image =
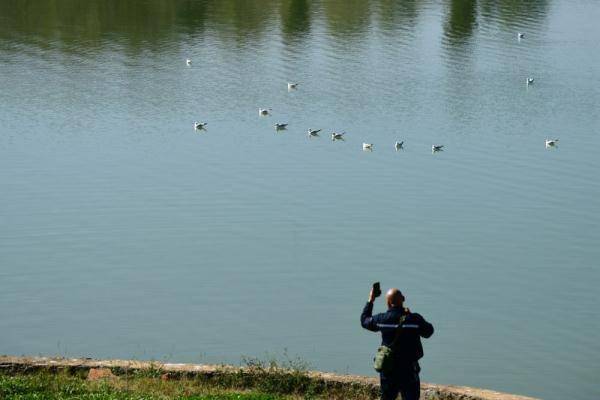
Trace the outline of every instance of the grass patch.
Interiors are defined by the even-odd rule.
[[[371,400],[378,397],[378,393],[362,385],[340,384],[323,380],[309,375],[306,364],[298,360],[287,360],[282,363],[271,361],[267,362],[256,359],[246,359],[244,368],[235,369],[224,367],[208,374],[198,374],[187,372],[164,371],[159,363],[148,368],[131,370],[120,368],[112,368],[110,372],[104,370],[109,376],[93,381],[86,379],[88,375],[87,369],[75,368],[28,370],[15,370],[0,372],[0,400],[184,400],[296,400],[300,399],[357,400]]]
[[[235,392],[205,387],[186,380],[182,381],[164,382],[158,378],[134,378],[130,381],[110,380],[91,382],[75,375],[71,375],[64,372],[58,373],[41,372],[32,374],[12,376],[0,373],[0,399],[5,400],[169,400],[173,399],[186,400],[286,400],[286,397],[266,393],[252,392]]]

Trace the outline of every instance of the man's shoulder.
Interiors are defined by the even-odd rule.
[[[412,312],[411,313],[407,315],[407,320],[420,321],[424,320],[423,316],[421,314]]]
[[[380,321],[385,321],[390,320],[394,318],[396,319],[399,318],[389,310],[382,312],[375,315],[373,317]]]

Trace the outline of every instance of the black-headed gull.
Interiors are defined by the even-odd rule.
[[[189,59],[186,59],[186,64],[189,66],[191,66],[192,62],[191,59],[187,58]]]
[[[395,150],[398,151],[402,149],[403,149],[403,143],[405,142],[401,141],[401,142],[396,141],[395,144]]]
[[[320,129],[314,130],[310,128],[309,128],[307,132],[308,136],[311,137],[318,137],[319,135],[318,133],[322,130]]]
[[[205,128],[207,124],[206,122],[200,122],[196,121],[195,123],[194,121],[194,129],[197,130],[201,130],[205,129]]]
[[[551,147],[552,147],[556,146],[559,140],[560,139],[547,139],[546,138],[545,143],[546,148]]]
[[[346,132],[339,133],[333,132],[331,135],[332,141],[340,140],[344,140],[343,136],[345,133]]]
[[[433,153],[441,151],[443,151],[443,149],[444,145],[432,145],[432,151]]]
[[[297,83],[288,82],[287,84],[288,90],[292,90],[297,89],[297,88],[299,84]]]
[[[266,116],[270,115],[271,108],[268,109],[264,108],[259,108],[259,110],[258,111],[260,116]]]
[[[373,144],[371,143],[363,143],[362,145],[362,149],[365,151],[372,151],[373,149]]]
[[[288,124],[286,123],[277,123],[274,125],[276,130],[285,130]]]

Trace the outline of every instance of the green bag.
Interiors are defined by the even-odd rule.
[[[400,317],[394,340],[389,346],[383,345],[379,347],[376,354],[374,358],[374,362],[373,366],[376,371],[386,373],[391,371],[393,367],[393,355],[395,346],[398,339],[401,331],[401,327],[405,320],[406,316],[404,315]]]

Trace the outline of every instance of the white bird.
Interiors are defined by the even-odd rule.
[[[260,116],[265,116],[270,115],[271,108],[268,109],[264,108],[259,108],[259,112],[258,110]]]
[[[288,124],[286,123],[277,123],[274,125],[276,130],[282,130],[286,129],[286,128]]]
[[[401,141],[401,142],[396,141],[395,144],[395,150],[398,151],[402,149],[403,149],[403,143],[405,142]]]
[[[373,144],[371,143],[363,143],[362,145],[362,149],[365,151],[372,151],[373,149]]]
[[[186,59],[186,64],[189,66],[191,66],[192,62],[191,59],[187,58],[189,59]]]
[[[443,151],[443,147],[445,146],[441,145],[432,145],[432,153],[439,152],[439,151]]]
[[[340,140],[344,140],[343,136],[345,133],[346,132],[339,133],[333,132],[331,135],[332,141]]]
[[[524,33],[520,32],[519,31],[517,35],[519,40],[524,38]]]
[[[527,77],[526,84],[529,85],[530,85],[534,83],[534,78],[529,77],[528,79]]]
[[[207,124],[206,122],[200,122],[196,121],[195,123],[194,121],[194,129],[197,130],[204,130]]]
[[[299,84],[297,83],[288,82],[287,84],[288,90],[292,90],[297,89],[297,88]]]
[[[310,128],[309,128],[307,133],[309,137],[318,137],[319,135],[318,133],[322,130],[320,129],[314,130]]]
[[[545,143],[546,148],[552,147],[556,146],[559,140],[560,139],[547,139],[546,138]]]

